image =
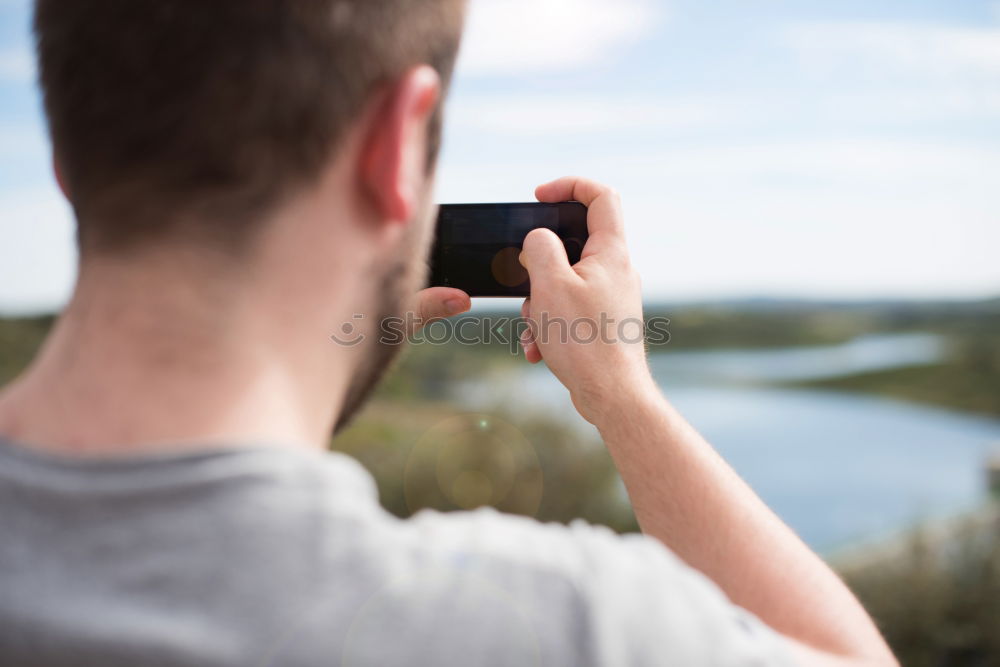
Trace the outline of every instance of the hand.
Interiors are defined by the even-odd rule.
[[[410,311],[413,316],[406,319],[411,324],[410,336],[431,322],[464,313],[471,308],[471,300],[468,294],[459,289],[444,287],[432,287],[417,292],[412,301]]]
[[[576,408],[585,419],[600,427],[607,416],[617,414],[621,406],[655,387],[646,362],[640,281],[630,262],[625,241],[620,198],[614,190],[589,180],[567,177],[538,187],[535,194],[540,201],[552,203],[575,200],[587,205],[589,238],[576,265],[570,266],[562,241],[549,229],[534,229],[526,239],[519,259],[530,275],[531,295],[524,303],[521,314],[531,323],[522,340],[527,360],[533,363],[543,360],[570,392]]]

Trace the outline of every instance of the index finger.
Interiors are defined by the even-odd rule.
[[[612,188],[589,179],[569,176],[561,178],[536,188],[536,196],[540,202],[553,203],[574,200],[583,203],[588,209],[587,221],[589,234],[595,246],[608,242],[624,242],[624,225],[619,194]]]

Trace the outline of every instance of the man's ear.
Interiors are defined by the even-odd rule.
[[[419,202],[419,197],[427,177],[427,137],[428,123],[438,104],[441,93],[441,79],[433,68],[422,64],[406,72],[404,76],[386,87],[381,97],[373,107],[362,146],[360,167],[363,187],[369,200],[383,219],[391,223],[406,224],[414,217]]]

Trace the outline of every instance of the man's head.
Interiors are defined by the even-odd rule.
[[[463,0],[137,0],[37,0],[35,24],[45,104],[62,179],[77,214],[82,251],[142,244],[177,235],[220,237],[230,245],[243,245],[252,238],[255,225],[297,190],[314,183],[379,86],[391,85],[417,64],[430,64],[446,82],[451,72],[461,28]],[[435,158],[437,134],[435,117],[429,162]]]
[[[180,259],[201,254],[243,272],[239,284],[260,283],[255,302],[285,300],[290,320],[330,325],[352,310],[370,318],[400,313],[404,297],[420,285],[431,232],[430,185],[440,138],[442,89],[450,77],[460,38],[465,0],[36,0],[35,26],[41,81],[54,149],[57,176],[77,215],[82,277],[102,262],[171,267],[171,255],[178,259],[174,279],[186,280]],[[350,361],[354,380],[340,398],[353,408],[388,360],[387,352],[370,341]],[[322,303],[303,294],[340,294],[340,302]]]

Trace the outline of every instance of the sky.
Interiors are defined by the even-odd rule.
[[[834,299],[978,298],[1000,293],[1000,0],[651,0],[474,0],[447,111],[445,142],[438,177],[439,202],[529,201],[536,185],[568,173],[613,184],[623,195],[630,247],[648,300],[682,301],[758,297]],[[0,0],[0,313],[57,309],[68,297],[75,269],[71,213],[54,186],[32,63],[28,0]]]

